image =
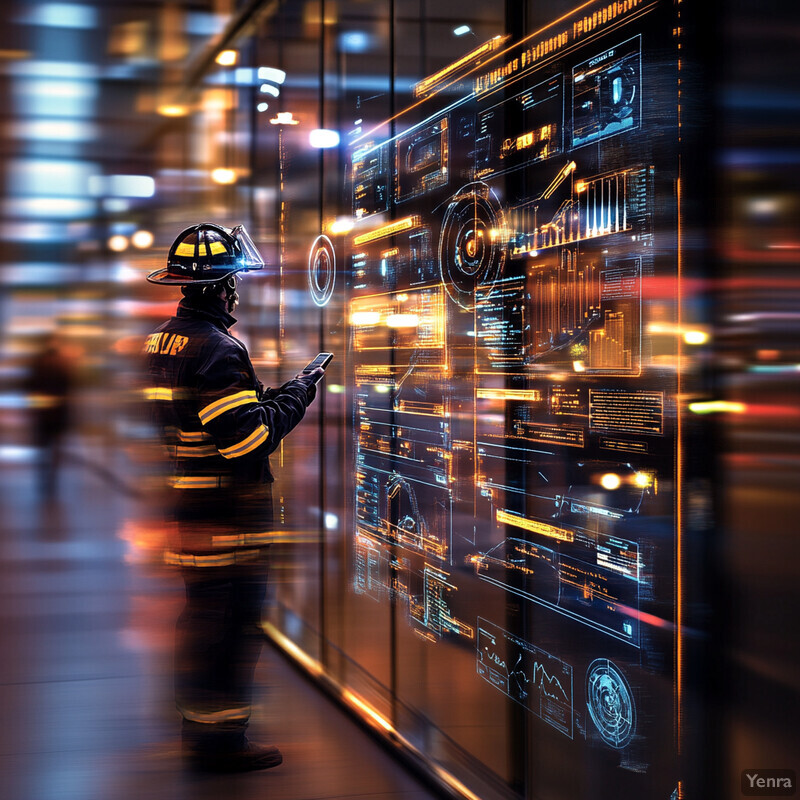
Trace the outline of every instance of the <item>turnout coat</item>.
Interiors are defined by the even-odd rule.
[[[245,345],[228,332],[236,320],[226,311],[222,298],[196,295],[183,298],[175,315],[147,337],[145,344],[149,381],[144,393],[151,403],[168,459],[168,495],[177,534],[167,548],[166,561],[183,566],[221,566],[257,559],[272,536],[271,470],[268,456],[301,420],[316,391],[313,382],[296,377],[277,389],[265,389],[256,375]]]

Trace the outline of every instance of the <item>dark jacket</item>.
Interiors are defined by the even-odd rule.
[[[314,385],[293,378],[277,390],[265,389],[258,379],[245,346],[227,331],[237,321],[226,312],[222,298],[194,296],[182,299],[174,316],[146,338],[145,346],[150,384],[144,392],[152,404],[170,462],[168,480],[180,541],[168,553],[168,560],[185,565],[214,566],[246,559],[258,546],[269,542],[272,527],[271,484],[273,479],[268,456],[301,420],[314,395]]]

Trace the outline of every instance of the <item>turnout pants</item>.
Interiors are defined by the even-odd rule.
[[[244,744],[244,732],[250,717],[255,669],[264,642],[260,622],[267,584],[267,563],[263,561],[223,566],[182,568],[186,592],[186,604],[176,624],[175,689],[177,706],[184,719],[183,728],[184,744],[193,749],[217,752],[234,751]]]

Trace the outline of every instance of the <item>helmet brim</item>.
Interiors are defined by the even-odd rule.
[[[146,276],[147,281],[155,284],[164,285],[200,285],[220,283],[232,275],[241,272],[255,271],[261,269],[261,266],[248,266],[234,268],[222,275],[209,279],[202,279],[192,278],[188,276],[180,276],[170,275],[168,268],[163,268],[155,271]]]

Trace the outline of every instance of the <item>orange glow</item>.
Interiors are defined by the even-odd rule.
[[[419,223],[416,217],[410,216],[385,225],[363,234],[354,237],[353,244],[359,246],[378,239],[387,237],[413,228]]]

